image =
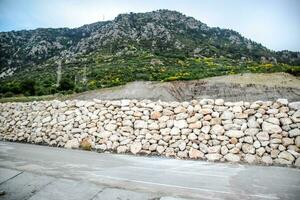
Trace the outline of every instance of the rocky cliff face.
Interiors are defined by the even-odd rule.
[[[32,68],[39,67],[48,62],[55,61],[60,57],[69,60],[75,59],[79,55],[97,51],[116,54],[132,54],[138,49],[146,50],[158,54],[166,54],[168,53],[189,56],[205,56],[209,57],[214,56],[218,57],[222,56],[237,59],[251,59],[258,60],[262,59],[272,61],[277,60],[292,64],[299,63],[300,57],[299,53],[286,51],[280,52],[273,52],[259,44],[243,37],[238,33],[231,30],[216,28],[210,28],[205,24],[191,17],[188,17],[176,11],[162,10],[152,12],[140,13],[121,14],[111,21],[99,22],[72,29],[64,28],[55,29],[47,28],[31,30],[4,32],[0,32],[0,73],[7,72],[7,75],[13,74],[14,71],[28,67]]]

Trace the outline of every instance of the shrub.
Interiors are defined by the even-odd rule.
[[[63,79],[62,79],[58,88],[56,88],[60,91],[62,91],[73,90],[74,88],[74,84],[72,80],[65,78]]]
[[[23,95],[24,93],[27,96],[31,96],[35,95],[35,84],[36,84],[34,80],[27,79],[27,80],[22,81],[20,85]]]
[[[10,92],[6,92],[3,96],[4,97],[10,97],[14,96],[14,93]]]

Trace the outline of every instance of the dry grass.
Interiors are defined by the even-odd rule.
[[[65,100],[71,97],[73,95],[69,95],[55,94],[57,95],[53,95],[35,96],[20,96],[12,97],[0,98],[0,103],[13,102],[23,102],[40,101],[47,101],[56,99],[59,100]]]

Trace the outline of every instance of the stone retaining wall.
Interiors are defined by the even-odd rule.
[[[88,150],[96,150],[100,152],[111,151],[122,153],[161,155],[171,157],[220,161],[273,164],[300,166],[300,102],[288,103],[287,99],[279,99],[274,102],[266,102],[258,101],[253,103],[245,102],[225,102],[221,99],[204,99],[200,101],[182,102],[158,102],[130,100],[112,101],[101,101],[96,99],[92,101],[79,101],[75,100],[61,102],[56,100],[52,101],[21,103],[8,103],[0,104],[0,140],[16,141],[48,145],[69,148],[80,148]]]

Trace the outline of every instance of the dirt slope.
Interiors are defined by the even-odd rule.
[[[228,101],[240,101],[273,100],[279,98],[286,98],[292,101],[300,101],[300,78],[284,73],[274,73],[272,74],[244,74],[223,76],[208,78],[200,80],[188,81],[160,82],[144,82],[142,81],[129,83],[123,86],[121,86],[85,92],[74,96],[71,98],[86,100],[95,98],[100,99],[112,100],[113,99],[144,99],[168,101],[187,101],[192,99],[209,98],[222,98]]]

